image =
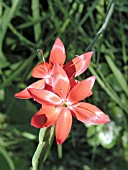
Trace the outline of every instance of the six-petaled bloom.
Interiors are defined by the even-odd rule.
[[[56,138],[57,144],[62,144],[68,136],[71,129],[72,123],[72,116],[79,120],[79,121],[83,122],[87,124],[95,125],[108,123],[110,120],[108,116],[103,113],[100,109],[93,105],[85,102],[79,102],[92,95],[92,88],[94,84],[95,80],[95,76],[90,77],[80,82],[74,79],[73,78],[79,75],[85,71],[89,65],[91,57],[93,52],[86,53],[73,59],[73,60],[64,65],[65,59],[65,50],[61,40],[57,38],[53,47],[51,51],[50,56],[49,63],[43,62],[35,67],[32,73],[33,77],[41,78],[41,79],[29,86],[24,90],[20,92],[15,95],[16,97],[25,99],[32,98],[36,101],[42,105],[41,109],[33,116],[31,121],[31,125],[37,128],[42,128],[51,126],[55,124],[55,128]]]

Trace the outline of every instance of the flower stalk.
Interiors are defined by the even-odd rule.
[[[50,149],[52,145],[54,137],[54,126],[46,128],[41,128],[39,132],[39,143],[35,152],[32,159],[32,164],[33,170],[39,170],[39,169],[41,170],[43,168],[43,164],[44,162],[47,158],[50,151]]]

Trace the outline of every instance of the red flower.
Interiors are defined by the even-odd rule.
[[[32,117],[31,124],[37,128],[48,127],[56,123],[56,130],[55,128],[56,135],[56,139],[58,144],[62,144],[67,137],[70,131],[72,123],[72,116],[81,121],[88,124],[94,124],[92,125],[102,124],[106,123],[110,121],[108,116],[103,113],[102,111],[92,104],[81,102],[80,101],[92,95],[92,88],[94,84],[95,78],[94,76],[90,77],[82,82],[72,79],[85,71],[89,65],[93,52],[89,52],[79,56],[70,61],[64,65],[65,60],[66,58],[64,45],[59,38],[57,38],[50,53],[49,63],[45,62],[40,63],[34,68],[32,72],[32,76],[36,78],[41,78],[41,79],[30,85],[25,89],[15,95],[15,97],[23,99],[27,99],[32,98],[42,105],[42,108]]]
[[[33,117],[31,121],[31,123],[34,127],[39,128],[53,126],[51,125],[56,124],[55,132],[56,134],[56,139],[58,144],[62,144],[64,142],[68,135],[70,131],[72,123],[72,116],[73,116],[80,121],[84,122],[84,123],[96,125],[100,124],[104,124],[110,121],[108,116],[103,113],[100,109],[93,105],[88,103],[80,102],[79,102],[87,97],[92,93],[91,91],[95,81],[95,77],[93,76],[81,82],[78,82],[74,80],[69,80],[69,79],[66,73],[63,68],[59,65],[58,64],[54,64],[52,72],[53,74],[52,80],[52,84],[53,92],[47,90],[41,89],[29,88],[28,91],[33,98],[42,105],[42,107]]]
[[[32,72],[32,76],[36,78],[41,78],[42,80],[36,82],[30,85],[19,93],[15,94],[15,97],[23,99],[28,99],[32,97],[28,92],[27,89],[31,88],[42,89],[45,87],[46,89],[46,85],[51,85],[52,73],[52,69],[55,64],[59,64],[60,66],[64,68],[65,71],[69,78],[72,78],[77,76],[84,72],[88,67],[90,63],[90,62],[93,52],[89,52],[81,55],[75,58],[64,65],[65,59],[66,59],[65,50],[64,46],[62,42],[59,38],[57,38],[50,53],[49,63],[45,62],[43,62],[34,67],[33,71]]]

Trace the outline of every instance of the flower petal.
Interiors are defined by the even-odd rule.
[[[89,96],[93,95],[93,92],[91,90],[87,96],[87,97],[91,97]]]
[[[49,63],[55,64],[56,63],[60,64],[58,65],[63,65],[65,61],[66,58],[64,45],[63,45],[62,41],[58,38],[56,39],[50,54]]]
[[[31,89],[28,89],[28,91],[30,94],[38,103],[42,104],[46,104],[55,105],[53,106],[61,104],[62,100],[61,102],[61,98],[58,97],[60,96],[58,96],[54,93],[50,91],[46,90],[38,89],[29,88]]]
[[[75,105],[71,107],[71,109],[74,113],[74,115],[73,113],[74,117],[80,121],[81,121],[87,124],[95,125],[108,123],[110,120],[108,116],[103,113],[100,109],[93,105],[92,104],[80,102],[81,103],[76,104],[76,107]]]
[[[31,121],[31,125],[37,128],[41,128],[44,127],[45,122],[46,124],[47,119],[45,113],[44,115],[41,108],[32,118]]]
[[[52,70],[52,76],[53,74],[52,79],[52,87],[55,93],[59,95],[61,98],[65,98],[67,95],[69,88],[69,80],[65,72],[61,66],[57,64],[54,64]]]
[[[86,98],[90,93],[94,84],[95,80],[95,76],[92,76],[88,78],[89,79],[84,80],[81,82],[77,84],[73,87],[69,93],[68,97],[67,98],[69,102],[73,104],[73,103],[77,103],[77,102],[82,100]]]
[[[77,84],[81,82],[72,78],[70,80],[70,90]]]
[[[54,124],[58,118],[58,117],[61,112],[62,108],[58,107],[51,106],[45,105],[43,105],[41,109],[33,116],[31,121],[31,125],[37,128],[49,127],[50,126]]]
[[[47,62],[43,62],[35,66],[33,70],[32,71],[32,76],[36,78],[50,78],[49,71],[50,67],[48,63]]]
[[[78,76],[84,72],[88,67],[90,63],[90,62],[93,52],[89,52],[84,54],[83,54],[75,58],[64,65],[64,69],[66,72],[69,78]]]
[[[45,86],[45,80],[43,79],[41,80],[40,80],[30,85],[26,88],[23,90],[19,92],[14,95],[16,98],[25,99],[27,99],[32,98],[32,97],[28,91],[27,89],[32,88],[39,89],[43,89]]]
[[[72,123],[72,116],[70,110],[68,108],[64,108],[61,113],[56,123],[56,130],[55,128],[56,138],[57,144],[61,144],[65,141],[68,136],[71,129]]]

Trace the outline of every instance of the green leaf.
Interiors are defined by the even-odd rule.
[[[30,57],[22,62],[20,65],[19,67],[18,65],[18,69],[17,67],[13,72],[12,74],[11,72],[11,74],[5,82],[4,82],[0,85],[0,89],[6,88],[5,87],[10,85],[13,80],[15,80],[16,77],[26,68],[30,61],[31,63],[34,57],[33,55],[32,57]]]
[[[5,96],[5,92],[2,88],[0,91],[0,101],[3,101]]]
[[[21,100],[14,97],[15,91],[15,86],[14,88],[10,88],[6,89],[5,94],[5,106],[8,106],[8,109],[6,110],[6,114],[9,114],[10,118],[10,121],[14,122],[28,124],[29,126],[31,118],[37,111],[37,109],[33,103],[29,100]]]
[[[15,170],[15,167],[13,162],[8,153],[4,148],[5,147],[0,146],[0,170]]]
[[[97,130],[96,126],[92,126],[88,127],[86,135],[87,136],[89,145],[94,146],[98,146],[99,144],[99,139],[97,135],[98,133],[97,134]]]
[[[128,149],[128,132],[126,131],[124,131],[122,138],[122,143],[124,148]]]
[[[109,83],[111,87],[113,87],[114,90],[118,92],[121,92],[122,90],[122,89],[119,84],[114,74],[109,74],[106,79],[108,83]]]
[[[111,56],[105,56],[105,58],[110,68],[114,74],[118,82],[122,88],[122,89],[128,96],[128,88],[127,83],[122,73],[121,72],[110,57]]]
[[[12,4],[11,8],[6,8],[2,17],[2,22],[0,32],[0,44],[2,47],[2,43],[4,39],[8,26],[11,20],[14,16],[20,2],[20,0],[14,0],[16,1],[12,1]],[[1,47],[0,49],[2,49]]]
[[[121,108],[127,112],[127,108],[125,107],[124,106],[120,101],[120,99],[118,95],[117,94],[108,83],[104,77],[103,76],[101,72],[102,71],[97,70],[98,72],[98,73],[97,73],[93,67],[91,66],[89,66],[89,69],[92,74],[96,76],[96,79],[100,85],[104,90]],[[98,74],[99,73],[102,77],[102,79]]]
[[[2,51],[0,49],[0,69],[5,67],[9,65],[9,63],[6,58],[6,57]]]
[[[36,0],[32,0],[32,4],[31,8],[32,10],[33,20],[38,20],[40,17],[40,5],[39,0],[34,1]],[[38,43],[40,42],[38,41],[42,39],[40,38],[42,33],[41,27],[41,23],[36,23],[38,24],[34,24],[34,30],[35,42]]]

